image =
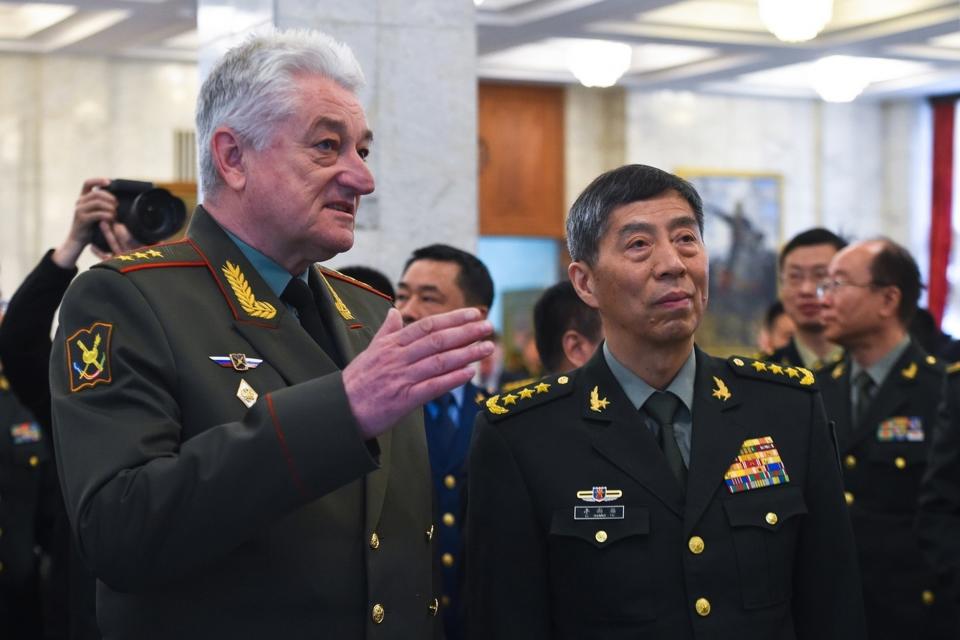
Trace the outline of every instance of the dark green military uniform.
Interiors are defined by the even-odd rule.
[[[926,473],[921,484],[919,504],[918,529],[922,546],[930,565],[934,567],[941,578],[945,595],[951,599],[955,607],[960,607],[960,363],[955,363],[947,368],[948,375],[944,400],[941,406],[942,410],[932,437]],[[960,620],[959,622],[955,636],[960,636]]]
[[[828,417],[835,422],[843,465],[845,490],[858,548],[864,588],[864,599],[871,639],[955,638],[954,611],[948,598],[939,597],[935,573],[922,556],[914,527],[920,481],[924,473],[944,378],[943,366],[915,345],[910,343],[877,390],[859,429],[853,427],[850,388],[851,362],[847,358],[819,376]]]
[[[49,463],[49,450],[44,432],[30,414],[17,400],[10,390],[7,380],[0,373],[0,637],[11,640],[42,638],[41,602],[38,576],[40,542],[38,535],[40,529],[42,469]]]
[[[439,624],[431,567],[432,526],[429,463],[419,411],[374,441],[363,442],[347,402],[340,371],[253,269],[237,246],[202,208],[195,213],[186,240],[120,256],[78,277],[65,297],[51,365],[54,421],[65,500],[82,555],[98,577],[98,618],[104,638],[429,638]],[[309,275],[325,324],[339,353],[348,361],[367,346],[390,306],[383,296],[331,271],[314,268]]]
[[[724,361],[696,351],[691,460],[685,495],[653,436],[610,371],[601,348],[584,368],[492,399],[478,419],[469,475],[467,575],[470,637],[475,640],[755,638],[861,638],[865,636],[859,579],[835,450],[811,372],[739,358]]]

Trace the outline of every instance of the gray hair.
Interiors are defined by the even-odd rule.
[[[296,107],[297,96],[294,76],[299,73],[314,74],[328,78],[352,92],[359,90],[365,83],[364,75],[357,60],[348,46],[323,33],[302,29],[292,30],[278,30],[251,37],[241,44],[229,50],[215,65],[201,87],[198,97],[196,118],[201,192],[207,194],[216,192],[222,183],[212,157],[211,140],[214,130],[221,126],[230,127],[242,141],[259,150],[265,147],[271,138],[276,124],[292,114]]]
[[[701,235],[703,231],[703,213],[702,200],[693,186],[682,178],[650,166],[633,164],[609,171],[596,178],[580,195],[571,207],[566,222],[567,246],[572,260],[595,264],[598,254],[600,241],[608,227],[610,215],[616,207],[640,201],[653,199],[669,191],[675,191],[688,202],[696,219]]]

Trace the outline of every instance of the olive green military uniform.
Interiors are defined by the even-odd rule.
[[[920,481],[926,469],[927,457],[943,389],[944,373],[943,366],[912,342],[901,355],[875,393],[860,426],[853,425],[851,401],[851,362],[847,358],[819,375],[819,379],[829,420],[835,421],[843,466],[845,491],[858,549],[863,579],[866,612],[871,639],[934,638],[955,638],[954,609],[948,598],[940,597],[936,574],[922,555],[915,529]]]
[[[865,638],[859,579],[835,449],[811,372],[742,358],[718,359],[696,351],[691,458],[685,494],[655,439],[614,377],[600,349],[585,367],[492,399],[478,419],[470,464],[467,533],[468,623],[472,640],[556,640],[803,638]]]
[[[201,207],[194,215],[186,240],[121,256],[80,275],[65,296],[52,361],[53,416],[64,496],[81,553],[98,578],[98,618],[104,638],[374,638],[432,638],[438,619],[431,569],[432,526],[429,463],[419,411],[373,441],[362,441],[346,397],[340,371],[253,269],[238,247]],[[347,362],[367,346],[390,306],[383,296],[329,270],[312,268],[308,278],[335,346]]]

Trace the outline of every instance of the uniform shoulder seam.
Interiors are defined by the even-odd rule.
[[[320,271],[325,275],[350,284],[375,294],[385,299],[389,302],[393,303],[393,298],[387,294],[382,292],[366,283],[341,273],[328,267],[323,266],[319,266]]]
[[[809,390],[816,389],[816,382],[814,373],[809,369],[798,366],[785,366],[777,363],[741,356],[733,356],[726,360],[731,369],[739,376],[783,384],[789,386]]]
[[[484,405],[487,418],[492,422],[496,422],[524,412],[531,408],[545,404],[551,401],[568,395],[573,392],[573,383],[574,373],[547,376],[520,388],[514,389],[505,393],[501,392],[486,399]]]

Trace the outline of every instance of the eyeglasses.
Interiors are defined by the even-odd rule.
[[[826,269],[820,268],[811,270],[792,270],[785,273],[781,274],[781,283],[786,287],[798,289],[806,282],[812,282],[815,287],[827,277]]]
[[[818,283],[816,288],[817,296],[821,298],[828,294],[832,294],[836,290],[843,287],[874,288],[888,286],[882,283],[872,282],[863,284],[851,282],[834,278],[834,279],[823,280]]]

